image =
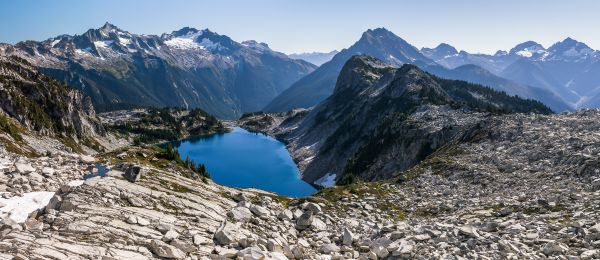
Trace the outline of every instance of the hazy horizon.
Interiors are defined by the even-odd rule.
[[[226,35],[237,41],[254,40],[267,43],[272,49],[286,53],[325,52],[346,48],[356,41],[364,31],[383,26],[417,47],[434,47],[441,43],[447,43],[458,49],[474,53],[492,54],[499,50],[508,50],[520,43],[531,40],[547,47],[568,37],[585,43],[594,49],[600,49],[600,30],[594,28],[600,21],[595,12],[600,9],[600,1],[574,1],[566,2],[534,0],[526,1],[487,1],[481,4],[466,0],[452,1],[429,0],[423,1],[343,1],[339,0],[323,2],[312,0],[299,2],[267,0],[256,2],[232,0],[213,2],[199,2],[173,1],[167,4],[159,1],[132,1],[122,2],[114,0],[94,1],[43,1],[25,0],[6,3],[0,12],[0,22],[12,25],[0,27],[0,42],[13,43],[26,40],[40,41],[63,34],[82,34],[88,29],[101,27],[105,22],[109,22],[129,32],[139,34],[160,34],[174,31],[186,26],[202,29],[207,28],[220,34]]]

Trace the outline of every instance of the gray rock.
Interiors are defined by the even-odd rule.
[[[186,257],[185,253],[179,249],[173,246],[167,244],[159,240],[154,239],[150,243],[150,250],[155,254],[160,257],[162,257],[172,259],[182,259]]]
[[[319,252],[325,254],[330,254],[340,252],[340,248],[336,245],[332,243],[328,243],[330,244],[325,244],[320,247]]]
[[[264,207],[257,205],[253,205],[250,207],[250,211],[256,215],[258,217],[266,217],[270,216],[270,211]]]
[[[308,204],[307,202],[303,208],[306,211],[311,211],[313,214],[317,214],[321,212],[322,211],[321,207],[317,204],[316,203],[308,202]]]
[[[542,250],[545,255],[549,256],[557,254],[562,254],[566,253],[569,249],[568,246],[562,243],[558,242],[549,242],[545,244]]]
[[[251,219],[252,215],[252,213],[248,208],[242,207],[234,207],[228,212],[227,216],[233,219],[238,222],[246,222]]]
[[[181,250],[186,253],[191,253],[197,251],[197,247],[194,245],[177,239],[173,239],[170,243],[170,245],[175,247]]]
[[[284,209],[277,215],[278,219],[283,220],[292,220],[293,218],[293,214],[290,210],[286,209]]]
[[[247,201],[247,198],[245,194],[241,192],[235,194],[231,197],[237,202]]]
[[[246,248],[241,250],[237,252],[237,256],[245,260],[260,260],[265,259],[267,255],[260,250],[260,248],[256,247],[248,247]]]
[[[480,236],[478,233],[476,228],[471,225],[465,225],[459,228],[458,229],[460,234],[464,235],[468,237],[477,238],[481,237]]]
[[[123,177],[127,180],[131,182],[134,182],[139,181],[140,178],[142,173],[142,169],[140,166],[136,166],[134,165],[129,167],[128,167],[123,175]]]
[[[342,240],[342,244],[347,246],[351,246],[353,242],[354,238],[354,234],[346,227],[344,227],[343,230]]]
[[[237,241],[236,231],[237,227],[234,225],[226,221],[219,228],[215,234],[214,237],[221,245],[227,245],[229,244]]]
[[[307,211],[298,218],[297,217],[296,224],[296,228],[299,230],[303,230],[309,228],[312,224],[314,219],[313,214],[311,211]]]

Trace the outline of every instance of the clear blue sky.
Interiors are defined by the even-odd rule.
[[[600,49],[600,1],[594,0],[431,0],[408,1],[396,0],[218,0],[211,1],[158,0],[9,0],[0,1],[0,42],[14,43],[23,40],[42,40],[61,34],[80,34],[91,28],[99,27],[108,21],[130,32],[142,34],[159,34],[188,26],[199,28],[208,28],[221,34],[225,34],[238,41],[253,39],[267,43],[274,49],[288,53],[308,51],[327,51],[346,47],[356,41],[364,30],[384,26],[418,47],[431,46],[446,42],[460,49],[475,52],[492,53],[499,49],[506,50],[523,41],[534,40],[546,46],[569,36],[586,43],[595,49]]]

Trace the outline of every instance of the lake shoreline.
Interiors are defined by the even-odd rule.
[[[251,131],[232,124],[227,124],[226,128],[230,131],[208,135],[196,136],[164,143],[161,145],[171,144],[177,149],[182,158],[190,158],[193,162],[205,164],[214,182],[227,186],[241,188],[252,188],[259,189],[285,196],[298,197],[310,196],[321,188],[306,182],[302,179],[297,164],[292,158],[285,144],[274,138],[266,133],[257,131]]]

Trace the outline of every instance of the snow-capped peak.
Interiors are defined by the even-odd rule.
[[[223,47],[219,42],[215,42],[208,38],[215,33],[211,33],[208,29],[199,30],[192,28],[186,27],[178,31],[172,33],[164,43],[168,46],[175,49],[205,49],[210,51],[219,50],[223,48]],[[202,37],[206,35],[208,37]]]
[[[510,54],[516,55],[527,58],[545,58],[547,55],[547,50],[540,44],[532,41],[528,41],[523,43],[519,44],[510,50]]]

